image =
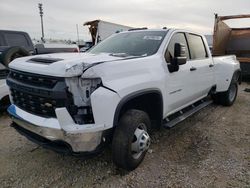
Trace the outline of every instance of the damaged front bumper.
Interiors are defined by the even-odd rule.
[[[53,149],[56,151],[64,151],[62,146],[65,146],[65,149],[72,152],[73,154],[82,153],[92,153],[100,149],[100,147],[104,139],[104,133],[108,129],[103,125],[90,124],[80,125],[76,124],[71,117],[66,108],[59,108],[55,110],[57,118],[45,118],[34,115],[26,112],[14,105],[12,105],[8,108],[8,112],[13,120],[13,127],[17,129],[18,131],[29,139],[35,142],[44,146],[50,146],[47,148]]]

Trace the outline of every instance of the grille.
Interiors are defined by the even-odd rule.
[[[34,74],[30,73],[26,73],[18,71],[15,71],[11,70],[9,74],[9,78],[11,78],[15,80],[17,80],[21,82],[29,85],[40,86],[40,87],[53,88],[56,84],[59,81],[57,80],[62,80],[62,78],[50,77],[47,76]]]
[[[55,110],[55,108],[62,107],[66,107],[67,105],[65,101],[67,100],[63,99],[55,99],[44,97],[42,97],[24,92],[19,91],[15,89],[11,88],[11,93],[14,104],[24,110],[33,114],[38,115],[45,117],[56,117]]]
[[[67,108],[70,114],[74,115],[75,112],[73,107],[74,105],[72,94],[68,92],[66,84],[64,78],[49,77],[42,75],[37,75],[23,72],[19,72],[11,70],[7,79],[7,83],[9,87],[12,98],[14,104],[25,111],[40,116],[48,118],[51,117],[56,117],[55,110],[56,108],[65,107]]]

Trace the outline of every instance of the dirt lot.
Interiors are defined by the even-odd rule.
[[[111,150],[109,148],[102,154],[94,158],[86,160],[70,156],[63,156],[37,146],[18,134],[14,129],[9,127],[10,119],[5,115],[0,116],[0,187],[67,187],[71,186],[76,187],[250,187],[250,93],[242,91],[247,87],[250,88],[250,85],[245,83],[239,87],[239,96],[233,107],[226,107],[211,105],[186,120],[170,130],[162,130],[154,133],[151,148],[144,161],[135,171],[128,173],[118,169],[114,166],[111,160]]]

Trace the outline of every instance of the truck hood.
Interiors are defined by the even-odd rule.
[[[128,57],[124,58],[125,57],[115,57],[105,53],[100,54],[80,53],[57,53],[55,54],[51,54],[31,56],[16,59],[9,64],[9,67],[16,70],[44,75],[54,76],[61,77],[71,77],[81,75],[85,69],[86,69],[97,64],[108,62],[121,60],[128,59]]]

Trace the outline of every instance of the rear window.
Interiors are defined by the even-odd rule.
[[[203,40],[201,36],[192,34],[188,34],[188,37],[187,37],[190,50],[191,59],[203,59],[208,57],[207,54],[204,44]]]
[[[5,39],[6,41],[8,46],[18,46],[29,47],[29,44],[24,34],[12,33],[6,33],[5,35],[4,33]]]

